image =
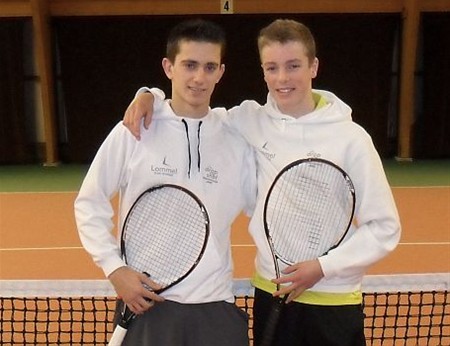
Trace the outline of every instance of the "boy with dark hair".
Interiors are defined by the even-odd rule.
[[[255,200],[255,161],[252,150],[241,137],[231,130],[223,121],[224,117],[209,108],[210,99],[216,85],[224,73],[222,60],[225,44],[225,35],[221,28],[209,21],[195,20],[180,23],[171,31],[167,46],[167,56],[162,61],[163,70],[172,83],[172,99],[166,101],[155,111],[153,123],[138,143],[122,123],[116,125],[101,146],[86,176],[75,203],[75,212],[78,229],[83,245],[111,282],[123,302],[119,302],[117,311],[122,311],[122,304],[126,304],[137,316],[128,329],[124,345],[166,345],[183,346],[216,345],[225,346],[248,345],[247,315],[235,305],[232,289],[232,265],[230,236],[231,224],[244,208],[250,214]],[[158,288],[151,278],[126,266],[112,232],[113,208],[110,201],[116,192],[120,193],[119,225],[123,224],[125,216],[138,196],[149,187],[166,183],[180,185],[192,191],[205,204],[210,220],[210,235],[203,257],[195,269],[181,282],[158,295],[144,287]],[[170,170],[160,169],[170,165]],[[211,169],[215,172],[212,180]]]

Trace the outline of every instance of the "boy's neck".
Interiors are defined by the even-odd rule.
[[[312,112],[316,109],[317,103],[315,98],[314,98],[312,93],[309,95],[296,106],[295,109],[283,109],[278,106],[281,112],[287,115],[291,116],[295,118],[299,118]]]
[[[209,111],[209,107],[207,106],[196,107],[183,102],[184,103],[180,103],[173,100],[170,100],[170,105],[174,113],[178,116],[187,118],[198,119],[205,117],[208,113]]]

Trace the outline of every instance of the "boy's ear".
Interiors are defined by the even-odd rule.
[[[218,79],[216,80],[216,84],[219,83],[219,82],[221,79],[225,71],[225,64],[221,64],[220,67],[220,75]]]
[[[167,58],[163,58],[162,62],[162,66],[165,73],[169,80],[170,79],[171,81],[172,77],[172,69],[173,65],[171,61]]]
[[[317,57],[313,60],[311,67],[312,74],[312,78],[315,78],[317,76],[319,65],[319,61]]]

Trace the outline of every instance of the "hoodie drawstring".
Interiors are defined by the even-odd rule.
[[[192,161],[191,152],[190,146],[191,146],[189,134],[189,128],[187,123],[185,119],[181,119],[184,125],[188,143],[188,153],[189,163],[188,172],[188,176],[190,179]],[[198,172],[200,172],[201,163],[200,146],[200,131],[201,129],[202,121],[200,121],[198,126],[197,135],[197,146],[198,162],[197,166],[198,168]]]
[[[190,177],[191,167],[191,159],[190,142],[189,133],[188,129],[188,125],[184,118],[182,121],[185,127],[186,137],[187,135],[188,146],[188,150],[189,164],[188,173],[188,177]]]
[[[201,161],[200,148],[200,130],[202,125],[202,121],[200,121],[198,126],[197,135],[198,139],[197,144],[198,162],[198,172],[200,172]]]

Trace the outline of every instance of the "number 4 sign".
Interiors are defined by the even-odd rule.
[[[233,12],[233,0],[221,0],[220,3],[221,8],[220,13],[223,14],[232,14]]]

